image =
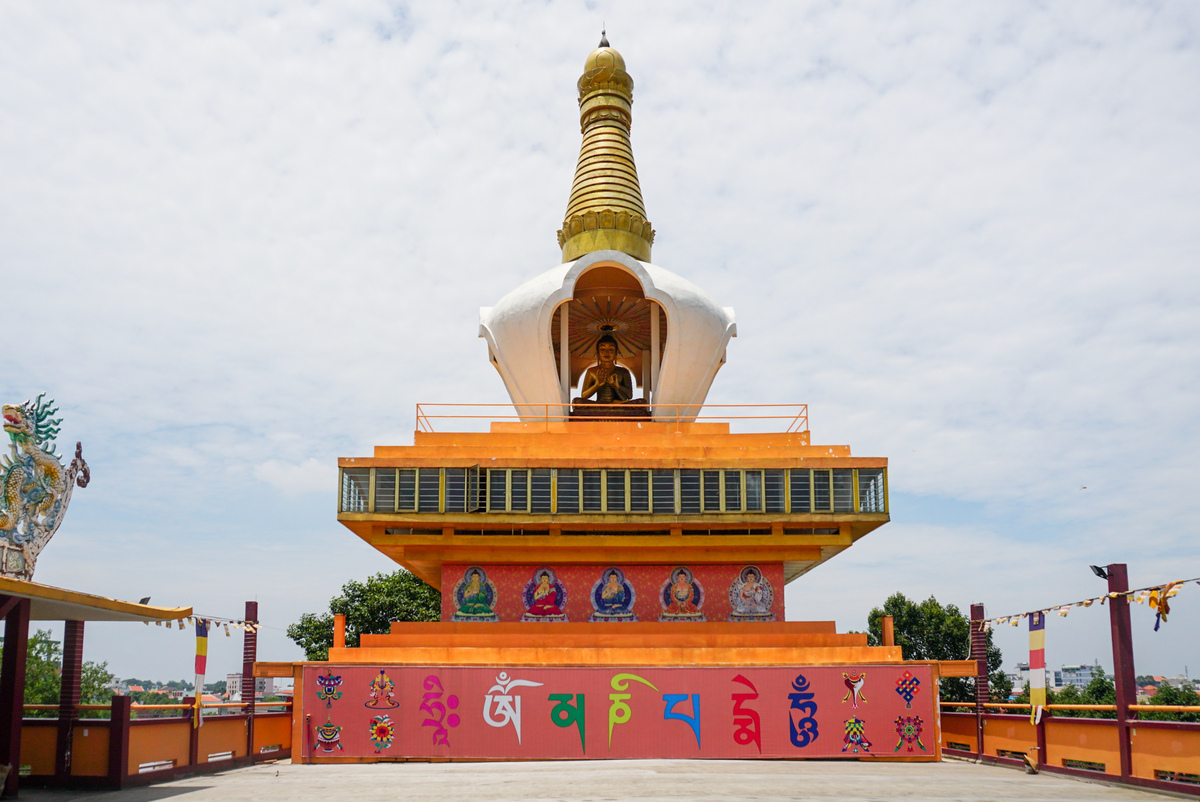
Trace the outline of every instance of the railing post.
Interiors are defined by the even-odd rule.
[[[66,621],[62,648],[63,652],[56,748],[55,775],[58,781],[65,783],[71,774],[71,768],[74,724],[78,714],[78,708],[81,698],[81,676],[83,660],[84,621]]]
[[[1108,599],[1114,668],[1114,681],[1115,699],[1122,779],[1129,779],[1132,774],[1132,765],[1129,718],[1129,705],[1136,703],[1136,678],[1134,666],[1130,615],[1128,598],[1125,594],[1129,588],[1126,564],[1111,564],[1106,567],[1109,593],[1118,593],[1117,597]]]
[[[30,615],[30,599],[21,598],[12,603],[12,597],[0,597],[10,609],[5,620],[5,633],[0,672],[0,764],[8,764],[11,768],[3,784],[2,795],[6,797],[14,797],[18,794],[27,646]]]
[[[189,749],[188,766],[195,766],[199,764],[199,727],[195,726],[195,722],[192,718],[195,712],[194,708],[196,703],[197,697],[184,697],[183,703],[189,707],[183,713],[183,718],[189,723]],[[202,688],[199,692],[202,700]]]
[[[258,620],[258,603],[254,601],[246,601],[244,613],[246,624],[243,641],[243,665],[241,689],[242,700],[246,705],[245,709],[248,715],[247,724],[247,755],[253,762],[254,752],[255,697],[256,679],[253,675],[253,669],[257,654],[257,638],[256,627]]]
[[[108,780],[110,787],[119,789],[125,786],[128,773],[131,709],[132,699],[128,696],[113,696],[111,703],[109,730]]]
[[[990,700],[986,646],[986,633],[983,627],[985,613],[984,604],[971,604],[970,636],[971,656],[976,662],[975,693],[975,705],[977,729],[977,754],[981,760],[984,753],[984,705]]]

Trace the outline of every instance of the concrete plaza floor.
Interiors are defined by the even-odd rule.
[[[899,799],[952,800],[1162,800],[1171,796],[1047,775],[1029,776],[1017,770],[958,761],[916,764],[837,761],[692,761],[643,760],[486,763],[319,765],[268,764],[117,792],[79,792],[23,788],[21,798],[38,802],[156,802],[161,799],[182,802],[302,801],[325,802],[390,800],[452,802],[529,802],[547,800],[871,800]]]

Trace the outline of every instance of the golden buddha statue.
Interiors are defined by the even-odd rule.
[[[614,337],[606,334],[598,339],[596,346],[597,364],[587,369],[583,377],[581,396],[573,399],[572,416],[593,417],[640,417],[648,415],[648,410],[637,408],[624,409],[614,408],[609,405],[636,404],[646,404],[644,399],[633,399],[634,386],[632,376],[629,370],[615,363],[619,352],[619,345]],[[586,405],[597,405],[596,409],[588,409]]]

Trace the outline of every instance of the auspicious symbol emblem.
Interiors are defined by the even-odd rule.
[[[845,752],[850,748],[855,754],[860,751],[869,752],[869,748],[871,744],[866,738],[864,734],[865,722],[854,717],[845,722],[845,729],[844,744],[841,751]]]
[[[363,706],[372,709],[394,709],[400,706],[394,699],[394,682],[387,676],[384,669],[380,669],[379,676],[373,679],[369,685],[370,698]]]
[[[90,479],[89,469],[82,457],[81,443],[76,443],[75,457],[65,470],[53,445],[62,419],[52,417],[58,411],[51,400],[43,402],[42,394],[34,401],[16,405],[3,405],[3,430],[9,434],[11,452],[0,459],[0,538],[0,575],[25,580],[32,579],[37,557],[61,524],[75,486],[86,487]]]
[[[734,741],[743,746],[753,742],[762,753],[759,713],[755,710],[744,706],[745,702],[756,700],[759,694],[752,682],[740,674],[733,678],[734,682],[740,683],[750,689],[749,693],[744,692],[731,694],[731,698],[734,703],[733,714],[733,723],[737,728],[734,733]]]
[[[896,718],[896,731],[899,737],[894,752],[900,750],[903,744],[908,743],[907,752],[913,752],[914,741],[923,751],[927,751],[920,737],[923,731],[923,721],[919,716],[905,717],[901,716]]]
[[[847,673],[843,672],[844,683],[848,690],[842,701],[842,702],[851,701],[853,708],[859,708],[859,701],[866,702],[867,700],[862,696],[861,692],[865,682],[865,671],[860,673],[852,672]]]
[[[319,688],[316,694],[318,699],[325,701],[326,708],[332,708],[332,701],[339,699],[344,692],[339,688],[343,684],[343,680],[340,675],[334,676],[330,669],[325,676],[317,675],[316,680]]]
[[[808,745],[819,737],[818,724],[815,718],[818,706],[814,700],[815,694],[809,690],[809,681],[802,675],[798,675],[792,684],[793,692],[789,694],[791,705],[789,711],[790,740],[795,747],[804,747]]]
[[[395,727],[388,715],[378,715],[371,719],[369,734],[370,739],[374,745],[376,754],[380,754],[382,750],[392,746],[395,733]]]
[[[771,583],[763,577],[760,569],[756,566],[746,566],[740,572],[738,578],[734,580],[729,589],[729,598],[731,609],[728,621],[775,621],[776,617],[771,608],[773,601],[773,589]]]
[[[449,728],[458,727],[461,718],[455,713],[447,714],[447,710],[453,710],[458,707],[459,701],[456,695],[446,695],[444,703],[442,699],[444,690],[437,676],[430,675],[425,678],[423,685],[425,692],[419,710],[429,714],[421,725],[435,728],[432,738],[433,745],[449,746],[448,739]]]
[[[658,621],[687,621],[702,622],[706,620],[701,608],[704,601],[704,592],[700,583],[695,580],[690,569],[681,566],[674,569],[660,591],[660,599],[663,609]]]
[[[323,751],[329,753],[333,752],[335,747],[339,750],[344,749],[340,742],[340,733],[343,728],[338,725],[334,725],[327,713],[327,719],[326,724],[315,726],[318,747]]]
[[[496,684],[490,688],[484,702],[483,716],[487,724],[500,729],[512,722],[520,745],[521,739],[521,696],[509,692],[516,687],[540,687],[542,683],[518,679],[510,679],[506,672],[502,671],[496,678]],[[494,706],[497,716],[493,719],[492,712]]]
[[[920,680],[913,676],[910,671],[906,670],[897,681],[896,693],[904,699],[906,703],[906,709],[911,709],[913,699],[920,689]]]

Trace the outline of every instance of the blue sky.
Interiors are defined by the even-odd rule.
[[[635,80],[633,144],[660,265],[682,274],[739,313],[739,335],[709,397],[713,403],[809,403],[813,440],[891,459],[893,522],[786,589],[789,615],[861,630],[868,610],[894,591],[1007,615],[1097,594],[1088,563],[1128,562],[1136,586],[1200,574],[1195,495],[1200,347],[1200,160],[1200,9],[1193,3],[474,3],[211,3],[200,6],[9,2],[0,7],[0,295],[6,320],[0,395],[9,404],[47,390],[63,408],[62,443],[81,439],[94,476],[38,564],[39,582],[237,617],[246,598],[261,602],[265,659],[300,656],[281,631],[302,612],[319,610],[344,582],[392,566],[335,522],[336,457],[368,455],[374,445],[410,443],[416,402],[503,402],[507,397],[476,334],[478,309],[559,260],[556,237],[580,146],[574,85],[603,21]],[[92,625],[85,653],[123,676],[186,677],[193,647],[186,633],[139,626]],[[1161,632],[1136,608],[1134,632],[1138,669],[1171,674],[1199,666],[1200,587],[1188,586]],[[1048,663],[1111,662],[1103,609],[1050,621]],[[216,675],[240,666],[238,640],[216,641],[209,660]],[[1024,638],[1014,629],[1000,636],[1010,666],[1020,655]]]

